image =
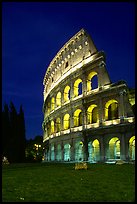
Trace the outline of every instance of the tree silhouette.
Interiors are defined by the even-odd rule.
[[[24,162],[25,160],[25,149],[26,145],[25,130],[25,126],[24,113],[21,104],[20,109],[19,114],[18,114],[14,105],[11,101],[9,109],[7,104],[4,105],[4,109],[2,113],[2,129],[3,127],[2,136],[2,147],[3,147],[2,151],[2,155],[7,157],[10,163],[20,162]]]

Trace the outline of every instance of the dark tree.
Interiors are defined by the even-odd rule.
[[[4,109],[2,113],[2,155],[7,157],[9,162],[11,163],[20,162],[24,162],[25,160],[25,151],[26,145],[25,130],[25,126],[24,113],[21,105],[20,108],[19,115],[17,112],[13,103],[11,101],[9,109],[7,104],[4,105]]]
[[[10,121],[11,127],[10,142],[10,161],[13,162],[19,162],[19,148],[18,143],[19,145],[18,131],[19,133],[18,128],[18,121],[17,112],[15,108],[13,103],[11,101],[10,106]]]
[[[24,162],[25,160],[25,153],[26,143],[26,139],[25,134],[26,136],[25,131],[25,124],[24,113],[22,107],[22,106],[21,104],[19,113],[18,118],[18,129],[19,145],[19,150],[20,158],[20,162]]]
[[[10,141],[9,143],[10,137],[11,128],[10,124],[9,111],[8,105],[5,103],[4,106],[4,110],[2,112],[2,155],[7,157],[8,159],[10,155],[10,153],[9,149],[10,147]]]

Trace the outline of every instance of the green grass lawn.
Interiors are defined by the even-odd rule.
[[[19,201],[26,202],[84,202],[108,201],[107,202],[113,201],[117,202],[120,201],[124,202],[128,201],[130,202],[135,201],[135,164],[124,164],[120,165],[112,164],[88,164],[88,170],[74,170],[74,164],[54,163],[38,163],[36,164],[16,164],[4,165],[2,168],[2,201],[4,202],[8,201],[19,202]]]

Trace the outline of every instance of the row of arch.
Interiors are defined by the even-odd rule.
[[[78,53],[78,55],[82,54],[83,56],[82,48],[84,48],[86,46],[88,47],[89,52],[91,53],[90,49],[89,51],[89,46],[86,45],[88,45],[88,43],[89,45],[87,36],[85,32],[84,33],[80,31],[80,34],[73,37],[70,42],[65,44],[65,45],[57,54],[50,64],[49,68],[48,68],[46,79],[47,77],[47,84],[49,79],[50,81],[50,76],[48,74],[53,73],[55,72],[58,68],[59,70],[64,63],[66,68],[68,65],[66,67],[67,62],[71,59],[71,56],[75,56],[76,53]]]
[[[49,121],[47,125],[48,133],[49,134],[53,134],[54,132],[58,132],[62,130],[66,130],[70,128],[70,121],[71,117],[70,114],[66,113],[63,117],[63,125],[62,123],[62,119],[59,117],[56,118],[56,119]],[[105,120],[112,120],[117,119],[119,118],[118,109],[118,102],[114,99],[112,99],[107,102],[106,101],[105,108]],[[99,112],[98,107],[96,104],[92,104],[87,108],[86,115],[86,123],[89,124],[98,123],[99,121]],[[83,122],[82,110],[81,109],[77,109],[73,114],[73,127],[75,127],[82,126]],[[44,125],[46,126],[45,122]]]
[[[47,104],[46,107],[48,113],[53,112],[51,111],[55,110],[55,108],[59,107],[64,103],[69,101],[72,96],[71,95],[70,89],[71,91],[71,89],[69,85],[67,85],[64,89],[63,94],[59,91],[56,95],[56,97],[53,96]],[[94,89],[98,88],[98,79],[97,74],[96,72],[93,72],[89,73],[89,74],[87,78],[87,89],[86,91],[88,92]],[[82,95],[83,91],[83,82],[81,78],[79,78],[74,82],[73,87],[73,96],[74,98],[80,95]]]
[[[61,144],[57,144],[56,149],[56,151],[54,145],[55,144],[51,144],[49,151],[45,152],[45,156],[46,160],[51,161],[57,160],[58,161],[71,161],[72,159],[72,149],[70,144],[69,143],[65,143],[62,149]],[[119,138],[118,137],[114,137],[110,139],[108,145],[106,149],[105,157],[105,161],[111,159],[116,160],[121,159],[121,143]],[[88,145],[88,161],[91,162],[96,162],[100,161],[101,157],[100,144],[98,139],[96,139],[91,142],[89,142]],[[77,141],[74,145],[74,152],[73,159],[76,161],[83,161],[84,159],[84,153],[83,142],[81,141]],[[128,146],[128,160],[135,160],[135,136],[133,136],[129,139]]]

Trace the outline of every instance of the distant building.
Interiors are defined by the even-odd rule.
[[[43,106],[44,120],[42,125],[44,133],[43,136],[43,141],[45,145],[45,153],[44,157],[45,161],[72,161],[76,162],[85,160],[91,162],[104,162],[108,160],[119,160],[119,159],[127,161],[131,160],[135,160],[135,118],[134,114],[135,106],[135,90],[130,90],[125,81],[119,81],[116,83],[112,83],[109,76],[106,68],[105,55],[104,51],[98,51],[88,33],[82,28],[78,33],[73,36],[60,50],[51,62],[47,70],[43,80],[44,88],[44,102]]]

